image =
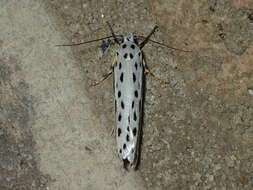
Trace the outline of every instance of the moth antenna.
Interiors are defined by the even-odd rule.
[[[151,32],[149,34],[141,43],[139,47],[140,47],[141,50],[146,44],[149,40],[150,37],[155,33],[158,28],[158,26],[155,26]]]
[[[120,43],[116,37],[116,36],[112,28],[112,27],[108,21],[106,22],[112,34],[112,38],[113,37],[115,42],[120,45]]]
[[[172,47],[160,42],[155,41],[150,39],[147,40],[151,42],[165,47],[171,49],[178,51],[187,52],[193,52],[189,50],[185,50],[177,48]],[[143,36],[136,36],[139,38],[146,38]]]
[[[101,38],[88,41],[77,43],[72,44],[68,44],[56,45],[57,46],[76,46],[85,44],[94,42],[106,39],[109,39],[113,37],[114,36],[109,36]]]

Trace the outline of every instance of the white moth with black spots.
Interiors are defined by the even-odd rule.
[[[125,168],[128,163],[133,166],[136,166],[138,159],[140,129],[141,129],[142,110],[143,92],[143,81],[144,67],[142,63],[142,54],[141,50],[138,46],[134,41],[134,36],[128,35],[123,37],[123,41],[116,53],[116,62],[114,65],[114,70],[115,110],[117,131],[116,134],[118,155],[120,159],[124,161]]]
[[[120,46],[116,52],[116,61],[112,64],[111,69],[102,79],[93,85],[98,85],[113,73],[114,79],[114,90],[115,106],[116,128],[117,154],[123,162],[124,168],[128,168],[129,164],[133,168],[137,168],[139,159],[140,143],[142,128],[142,119],[143,101],[144,73],[150,73],[155,78],[163,82],[162,80],[154,76],[154,74],[147,68],[143,58],[142,49],[148,41],[161,45],[174,50],[178,50],[186,52],[191,52],[167,46],[167,45],[154,41],[150,39],[151,35],[155,32],[158,27],[156,25],[147,37],[128,35],[123,36],[121,35],[115,35],[109,23],[107,23],[111,31],[112,35],[107,37],[69,45],[57,45],[60,46],[69,46],[85,44],[101,40],[109,39],[113,37],[115,42]],[[112,41],[108,40],[108,43],[104,40],[101,46],[103,53],[108,48]],[[139,45],[136,38],[142,38],[144,39]]]

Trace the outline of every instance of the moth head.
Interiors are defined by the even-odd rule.
[[[123,38],[122,43],[130,42],[134,43],[138,45],[138,40],[136,36],[131,34],[129,35],[125,35]]]
[[[128,41],[133,42],[134,42],[134,37],[131,33],[130,35],[125,35],[123,38],[123,42],[130,42]]]

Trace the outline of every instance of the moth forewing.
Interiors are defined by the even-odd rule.
[[[117,139],[117,147],[119,158],[124,161],[124,166],[128,162],[132,167],[136,167],[139,144],[139,136],[141,116],[142,104],[143,69],[142,60],[142,53],[140,49],[136,43],[134,43],[133,36],[129,35],[130,36],[125,36],[122,45],[121,43],[118,50],[116,53],[116,63],[114,66],[114,78],[115,100],[115,110],[117,133],[116,132]]]

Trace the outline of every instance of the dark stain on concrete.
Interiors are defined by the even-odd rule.
[[[21,79],[16,82],[18,63],[14,57],[4,57],[0,61],[0,189],[7,190],[32,190],[45,189],[50,180],[49,176],[42,174],[37,167],[37,162],[34,150],[34,146],[35,144],[31,130],[33,123],[33,119],[35,115],[33,104],[34,104],[34,99],[29,93],[29,86]]]

